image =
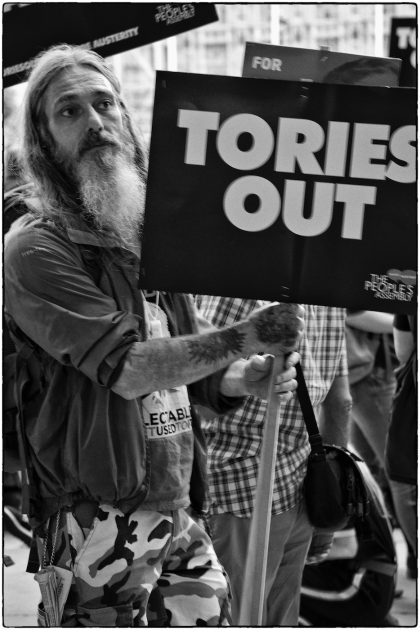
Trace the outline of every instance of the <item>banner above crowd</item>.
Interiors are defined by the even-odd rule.
[[[145,288],[194,293],[257,298],[396,312],[414,312],[416,297],[416,151],[416,90],[252,79],[158,72],[154,107],[141,274],[141,285]]]
[[[281,46],[260,43],[246,42],[243,70],[243,77],[249,77],[271,79],[313,81],[317,82],[357,84],[384,86],[398,86],[401,63],[401,59],[376,57],[320,50]]]
[[[401,58],[402,62],[400,85],[408,87],[416,87],[417,83],[417,66],[416,62],[417,56],[416,48],[417,40],[417,20],[414,18],[392,18],[391,22],[390,43],[390,55]]]
[[[26,80],[27,73],[31,69],[34,57],[43,50],[55,44],[64,43],[78,45],[94,50],[103,56],[114,55],[136,47],[142,46],[217,21],[217,15],[214,4],[208,3],[149,3],[103,2],[99,3],[53,2],[38,2],[25,4],[5,4],[3,19],[3,86],[7,87]]]

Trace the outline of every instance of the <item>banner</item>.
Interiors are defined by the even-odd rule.
[[[416,87],[417,83],[416,53],[417,31],[417,22],[415,18],[392,18],[391,22],[390,45],[390,55],[400,58],[402,62],[400,82],[400,86]]]
[[[401,63],[401,59],[375,57],[319,50],[246,42],[243,69],[243,77],[250,77],[272,79],[312,81],[318,82],[356,84],[384,86],[398,86]]]
[[[5,88],[26,80],[27,74],[32,66],[34,57],[43,50],[55,44],[64,43],[78,45],[94,50],[103,56],[110,56],[172,36],[218,20],[214,4],[208,3],[166,3],[162,4],[134,2],[135,3],[119,2],[80,3],[72,2],[37,2],[26,4],[5,4],[3,18],[3,84]]]
[[[410,89],[338,85],[158,72],[154,107],[140,286],[150,289],[286,301],[395,312],[415,312],[416,291],[416,151],[416,92]]]

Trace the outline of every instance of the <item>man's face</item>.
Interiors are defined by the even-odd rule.
[[[123,244],[137,243],[144,210],[144,183],[136,167],[134,157],[135,152],[134,141],[125,124],[120,106],[109,81],[97,71],[86,67],[76,67],[62,71],[51,83],[45,92],[43,105],[54,158],[77,184],[79,199],[84,210],[94,222],[97,229],[115,237]]]
[[[80,66],[67,69],[60,73],[50,84],[45,92],[43,104],[47,122],[47,126],[54,142],[54,153],[59,160],[71,165],[77,164],[83,156],[99,154],[115,153],[124,142],[123,121],[120,107],[110,83],[102,74],[90,68]]]

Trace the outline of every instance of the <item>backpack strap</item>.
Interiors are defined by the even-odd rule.
[[[22,511],[30,516],[36,507],[37,499],[35,490],[36,486],[31,460],[29,454],[29,445],[26,437],[24,423],[25,419],[24,408],[25,392],[32,382],[32,375],[29,369],[29,364],[37,352],[37,347],[28,341],[23,341],[20,336],[17,349],[16,364],[16,381],[15,385],[16,391],[17,417],[17,430],[19,450],[19,455],[23,465],[21,473],[22,495]],[[41,363],[40,357],[37,357],[37,362]],[[42,372],[41,368],[40,375],[40,381]]]
[[[365,569],[391,577],[393,577],[397,570],[397,565],[398,564],[374,559],[370,560],[362,561],[360,566]]]

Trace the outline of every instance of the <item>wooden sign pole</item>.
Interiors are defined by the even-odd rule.
[[[250,530],[243,588],[238,622],[239,626],[261,626],[264,606],[265,583],[271,518],[272,501],[279,426],[278,417],[279,398],[274,391],[276,375],[284,362],[284,355],[274,358],[270,380],[268,398],[268,404],[264,421],[263,436],[258,477]]]

